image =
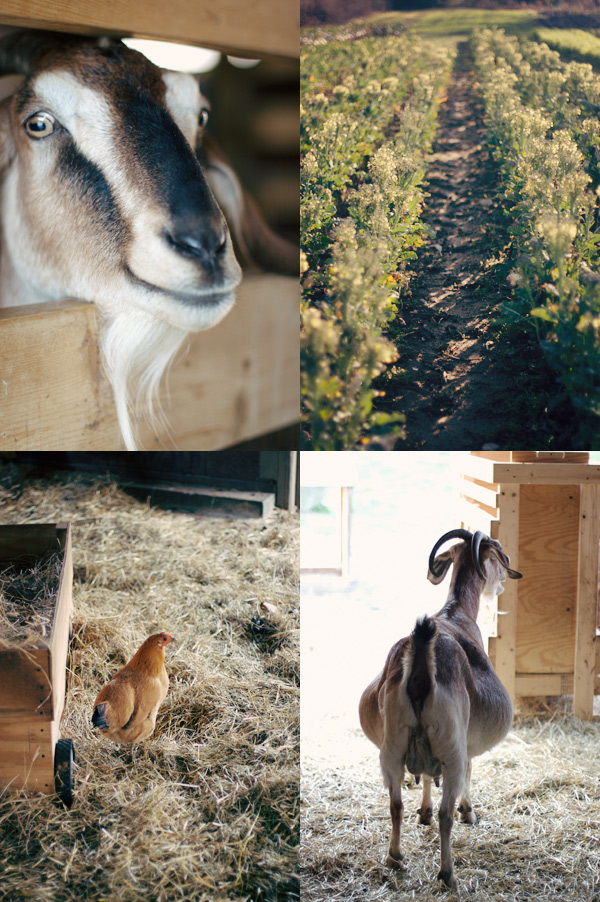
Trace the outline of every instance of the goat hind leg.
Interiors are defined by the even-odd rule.
[[[400,850],[400,836],[403,813],[403,805],[401,795],[401,784],[399,783],[395,786],[391,784],[389,789],[390,797],[390,810],[392,822],[392,832],[386,864],[391,867],[398,869],[403,869],[402,858],[404,857]]]
[[[477,818],[472,808],[470,792],[471,764],[471,760],[468,760],[463,792],[460,798],[458,809],[460,813],[461,822],[472,824],[476,824]]]
[[[432,823],[433,816],[431,790],[432,778],[425,774],[422,775],[423,785],[423,791],[421,807],[418,810],[420,824],[429,825]]]
[[[451,833],[454,820],[454,810],[458,793],[464,786],[466,773],[467,761],[465,756],[464,764],[460,759],[456,761],[453,767],[443,767],[443,790],[439,813],[441,852],[441,867],[438,876],[449,888],[456,889],[457,883],[453,870],[451,846]]]

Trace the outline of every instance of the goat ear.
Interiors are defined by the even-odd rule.
[[[244,263],[252,263],[263,269],[285,275],[299,276],[299,251],[298,247],[275,234],[267,224],[250,194],[244,189],[228,161],[212,140],[207,135],[201,135],[196,147],[196,153],[203,167],[206,178],[227,221],[236,245],[236,250]]]
[[[453,559],[449,550],[436,557],[434,561],[435,573],[428,569],[427,579],[435,585],[441,583],[445,577],[448,570],[453,563]]]
[[[513,570],[509,567],[510,560],[506,554],[500,549],[493,546],[487,546],[488,556],[493,556],[499,561],[504,568],[508,577],[514,579],[518,579],[522,578],[522,574],[520,572]]]
[[[8,167],[15,154],[15,149],[11,126],[10,107],[11,98],[8,98],[0,103],[0,175]]]

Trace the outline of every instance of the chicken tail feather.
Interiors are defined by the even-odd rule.
[[[109,725],[106,720],[107,705],[104,703],[97,705],[94,709],[93,714],[91,719],[94,726],[100,729],[109,730]]]

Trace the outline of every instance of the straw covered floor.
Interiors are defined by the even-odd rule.
[[[436,878],[440,863],[437,813],[442,790],[433,788],[434,820],[430,827],[417,823],[417,809],[421,803],[421,789],[409,774],[403,790],[404,814],[402,842],[406,872],[394,871],[384,865],[391,829],[388,795],[380,775],[377,750],[357,728],[337,727],[331,719],[328,744],[317,740],[303,745],[302,786],[302,833],[301,870],[304,902],[431,900],[441,898],[466,898],[491,902],[600,902],[600,721],[580,722],[569,714],[571,698],[537,702],[522,710],[507,738],[493,750],[473,760],[472,799],[478,822],[475,826],[460,823],[457,816],[451,834],[458,891],[447,890]]]
[[[60,902],[78,900],[175,902],[179,900],[292,900],[298,898],[297,849],[299,828],[298,767],[299,756],[298,517],[278,510],[268,521],[215,519],[159,510],[127,496],[112,480],[64,473],[38,479],[12,464],[0,466],[0,523],[72,522],[74,633],[68,665],[68,688],[61,733],[75,744],[75,801],[70,811],[46,795],[0,789],[0,899]],[[160,710],[154,735],[134,747],[110,743],[93,728],[90,719],[96,693],[149,635],[165,629],[177,639],[165,652],[170,689]]]

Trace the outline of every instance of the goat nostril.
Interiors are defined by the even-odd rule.
[[[164,233],[166,240],[173,249],[182,255],[195,259],[204,266],[213,269],[218,262],[218,258],[224,253],[227,242],[227,231],[221,226],[214,227],[209,223],[186,227],[177,227],[167,228]]]

